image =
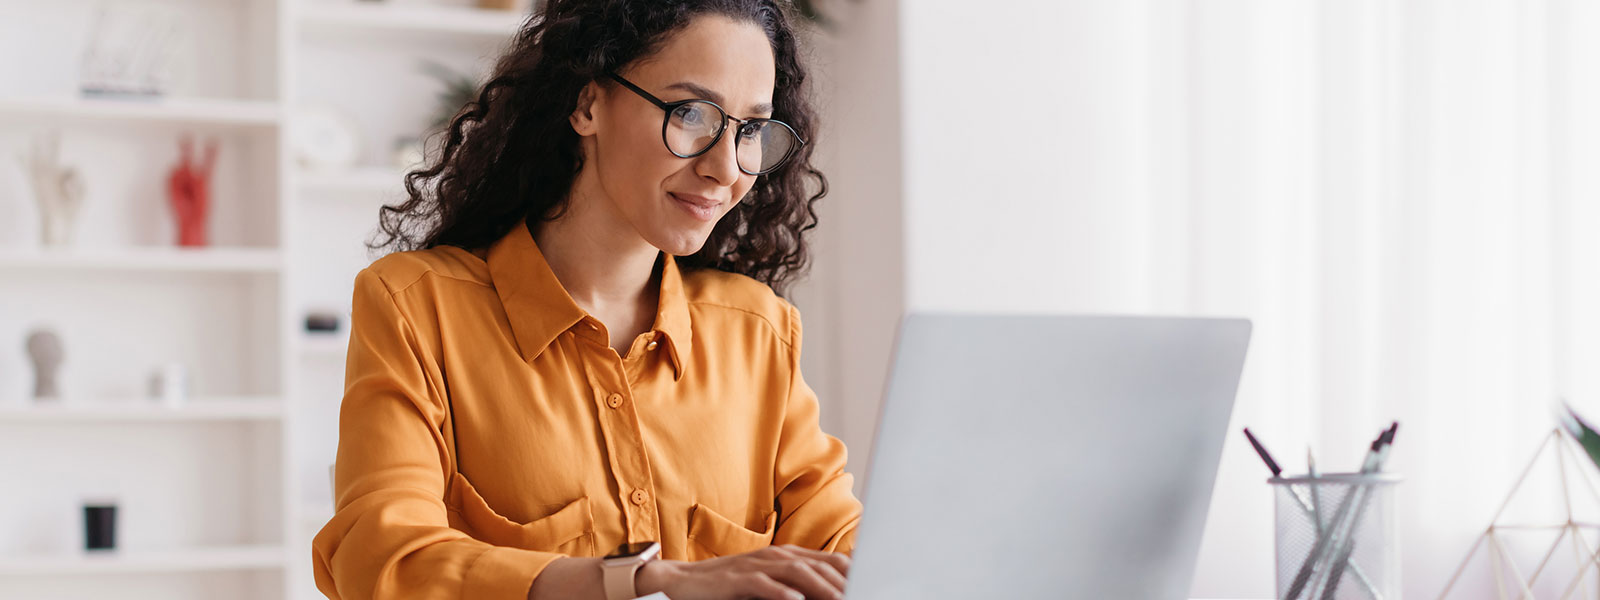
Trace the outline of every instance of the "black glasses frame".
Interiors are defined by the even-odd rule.
[[[782,121],[768,118],[753,118],[745,119],[733,116],[718,104],[709,100],[696,98],[670,102],[663,101],[612,71],[609,77],[664,111],[661,135],[664,146],[675,156],[682,158],[694,158],[702,155],[716,147],[724,133],[728,130],[727,121],[732,120],[740,126],[756,123],[769,123],[784,127],[798,143],[790,148],[787,153],[768,169],[753,172],[744,168],[736,158],[735,163],[741,172],[750,175],[764,175],[775,171],[786,164],[796,151],[807,143],[798,134],[793,127]],[[723,117],[722,125],[710,143],[704,148],[691,154],[679,154],[667,140],[667,134],[673,112],[676,108],[694,102],[704,103],[716,108]],[[736,157],[740,138],[736,135],[734,139]]]

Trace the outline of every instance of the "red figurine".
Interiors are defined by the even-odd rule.
[[[199,247],[207,245],[206,223],[210,201],[209,194],[209,180],[214,168],[218,148],[215,139],[207,142],[203,161],[197,164],[192,161],[192,139],[186,136],[179,140],[180,152],[180,162],[171,172],[168,182],[169,201],[177,218],[179,246]]]

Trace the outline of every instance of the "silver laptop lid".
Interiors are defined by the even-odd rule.
[[[846,595],[849,600],[1011,598],[1179,599],[1187,595],[1251,328],[1246,320],[1185,318],[914,314],[903,321],[868,470],[864,512]]]

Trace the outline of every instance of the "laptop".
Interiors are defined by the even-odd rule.
[[[1251,332],[1247,320],[1143,317],[913,314],[902,321],[863,492],[864,511],[845,595],[848,600],[1013,598],[1174,600],[1187,597],[1223,444]]]

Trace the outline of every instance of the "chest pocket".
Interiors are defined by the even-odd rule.
[[[464,476],[455,472],[445,495],[445,500],[450,526],[467,533],[476,539],[495,545],[584,557],[597,556],[595,548],[594,522],[587,496],[581,497],[563,505],[548,505],[543,508],[543,515],[529,522],[521,523],[509,519],[494,511]]]
[[[763,531],[753,531],[713,511],[704,505],[696,503],[690,516],[688,536],[688,552],[690,560],[701,560],[749,552],[771,545],[775,535],[776,512],[768,513]]]

